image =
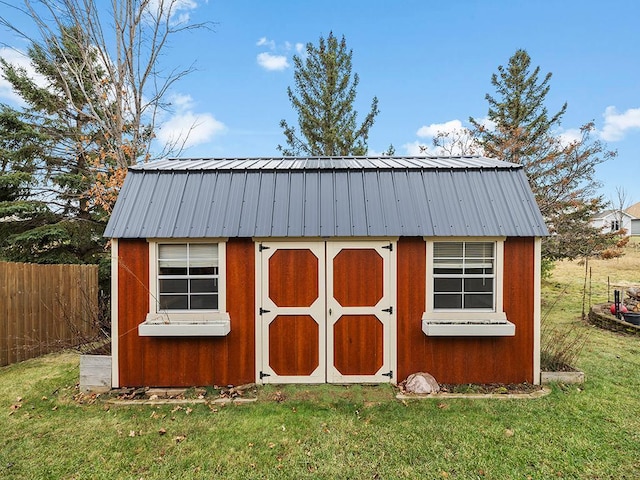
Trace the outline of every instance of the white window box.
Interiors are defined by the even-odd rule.
[[[177,337],[212,336],[226,336],[230,331],[230,318],[228,312],[210,312],[212,313],[152,314],[148,314],[146,320],[138,326],[138,335],[143,336]]]
[[[430,318],[425,314],[422,320],[422,329],[426,336],[515,336],[515,325],[504,318],[497,318],[485,319],[481,318],[462,320],[442,319]]]

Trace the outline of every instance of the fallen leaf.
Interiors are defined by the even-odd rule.
[[[505,431],[504,433],[506,437],[510,437],[514,436],[514,431],[510,429],[505,429]]]
[[[186,435],[179,435],[175,437],[174,440],[177,443],[179,443],[185,440],[186,439]]]
[[[23,401],[23,397],[18,396],[16,399],[16,402],[21,402]]]
[[[192,413],[193,410],[191,410],[193,409],[188,407],[185,412],[187,415],[191,413]]]
[[[448,405],[444,403],[440,403],[436,406],[440,409],[444,409],[448,408]]]
[[[166,433],[166,429],[164,428],[160,428],[158,431],[159,434],[161,435],[165,435]]]
[[[268,444],[268,448],[273,449],[275,446],[275,444],[271,442]]]
[[[128,436],[130,437],[134,437],[136,436],[136,432],[133,430],[130,431]]]

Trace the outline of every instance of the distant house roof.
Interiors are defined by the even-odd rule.
[[[592,220],[605,219],[612,217],[615,218],[627,217],[633,219],[634,217],[626,211],[622,211],[613,209],[609,209],[601,212],[592,216]]]
[[[627,213],[635,219],[640,219],[640,202],[639,202],[632,205],[625,210],[626,214]]]
[[[130,168],[104,235],[113,238],[293,237],[426,236],[544,236],[548,233],[521,166],[482,157],[335,157],[299,158],[278,158],[210,159],[178,159],[153,162]]]

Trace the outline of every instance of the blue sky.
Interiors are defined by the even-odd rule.
[[[278,156],[277,145],[285,141],[278,123],[283,119],[294,125],[297,119],[285,92],[293,83],[293,55],[307,42],[317,43],[320,35],[344,36],[353,53],[353,69],[360,77],[356,106],[361,120],[368,110],[373,96],[378,96],[380,112],[369,135],[370,154],[382,153],[392,142],[398,155],[417,154],[419,145],[431,145],[430,133],[460,123],[467,126],[469,117],[482,118],[487,115],[486,93],[494,93],[489,78],[519,48],[525,48],[542,73],[553,72],[546,106],[554,114],[566,101],[568,105],[559,133],[571,138],[582,124],[594,120],[597,136],[619,155],[599,167],[596,174],[606,198],[615,198],[616,187],[624,188],[630,202],[640,201],[640,4],[632,0],[594,1],[590,0],[532,1],[410,1],[396,2],[377,0],[265,1],[182,0],[184,13],[195,21],[214,21],[213,31],[200,30],[175,39],[162,61],[168,66],[186,66],[195,61],[197,70],[178,84],[171,93],[174,111],[166,116],[158,137],[162,140],[197,122],[183,156],[225,157]],[[0,81],[0,101],[10,103],[16,99]]]

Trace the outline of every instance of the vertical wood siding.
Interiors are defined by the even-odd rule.
[[[119,342],[119,373],[121,386],[193,386],[239,384],[255,381],[254,298],[254,247],[251,239],[229,239],[226,248],[226,269],[227,309],[231,319],[231,331],[226,337],[176,338],[139,337],[137,327],[145,319],[149,306],[149,286],[148,244],[146,240],[132,240],[120,239],[119,244],[119,260],[118,264],[119,286],[118,290]]]
[[[401,238],[398,244],[398,305],[397,318],[398,380],[402,382],[409,374],[421,371],[431,373],[440,383],[508,383],[533,382],[534,242],[534,238],[508,238],[504,246],[504,310],[509,320],[516,325],[515,337],[427,337],[421,330],[421,318],[425,308],[426,254],[426,245],[422,238]]]

